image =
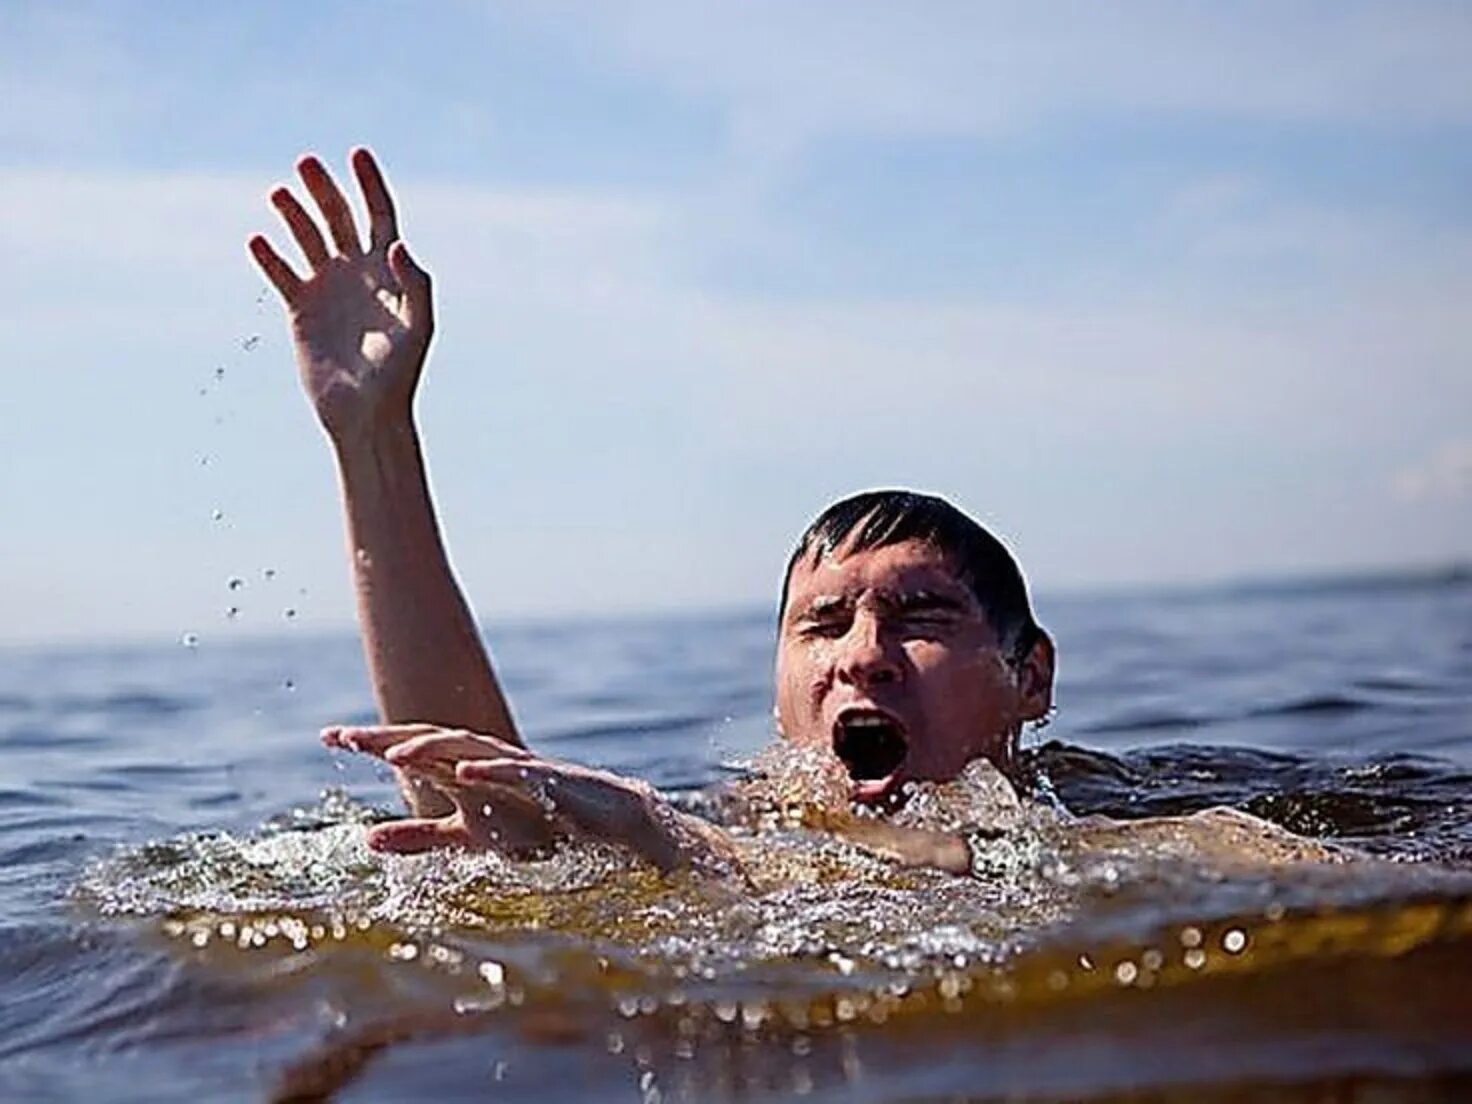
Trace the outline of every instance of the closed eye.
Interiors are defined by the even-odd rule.
[[[929,592],[921,592],[902,596],[893,604],[893,617],[904,625],[914,629],[934,631],[951,628],[963,619],[968,612],[965,604],[948,595]]]
[[[897,620],[898,631],[908,637],[935,638],[948,636],[955,631],[959,623],[959,619],[953,615],[938,613],[927,613],[906,616]]]
[[[849,622],[845,620],[828,619],[802,622],[798,627],[798,632],[800,636],[808,638],[836,639],[847,633]]]

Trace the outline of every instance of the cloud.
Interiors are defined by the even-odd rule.
[[[1392,489],[1397,498],[1409,502],[1455,501],[1472,497],[1472,439],[1458,439],[1444,442],[1433,452],[1420,461],[1397,472],[1392,481]]]
[[[1447,251],[1445,268],[1430,275],[1414,269],[1419,239],[1395,223],[1270,208],[1246,216],[1233,205],[1246,185],[1204,186],[1179,206],[1208,218],[1168,229],[1219,249],[1224,235],[1267,235],[1278,250],[1322,251],[1351,241],[1366,282],[1337,287],[1332,312],[1315,302],[1285,304],[1248,286],[1208,301],[1172,293],[1181,276],[1138,269],[1116,272],[1111,294],[1060,291],[1018,306],[976,296],[775,298],[714,290],[692,276],[708,243],[684,216],[680,197],[439,183],[406,177],[397,181],[407,234],[439,280],[444,347],[481,350],[506,368],[487,380],[515,381],[515,402],[541,416],[565,404],[567,387],[620,409],[722,410],[701,429],[704,447],[749,451],[754,436],[799,447],[815,417],[865,432],[915,421],[960,434],[984,411],[992,441],[1023,440],[1041,423],[1078,444],[1148,421],[1162,440],[1208,432],[1286,432],[1329,440],[1387,420],[1415,424],[1417,409],[1452,406],[1468,393],[1460,310],[1472,288],[1472,247]],[[22,349],[39,318],[81,333],[101,325],[124,324],[141,340],[156,340],[157,318],[172,311],[198,340],[223,325],[221,311],[257,281],[240,245],[250,230],[275,227],[263,199],[269,178],[175,173],[65,173],[55,170],[0,170],[0,206],[22,215],[0,227],[0,247],[21,262],[0,273],[0,291],[14,307],[12,347]],[[1386,386],[1383,366],[1391,361],[1420,386]]]
[[[1287,555],[1332,486],[1349,486],[1354,458],[1462,436],[1444,425],[1472,403],[1463,305],[1472,295],[1472,266],[1449,251],[1445,271],[1421,272],[1396,220],[1372,225],[1363,248],[1387,260],[1361,284],[1342,287],[1331,311],[1242,285],[1198,299],[1173,293],[1182,276],[1117,264],[1108,294],[1066,286],[1011,304],[976,295],[749,295],[701,283],[699,259],[712,247],[680,195],[458,184],[399,174],[395,181],[409,238],[437,278],[442,322],[424,405],[435,479],[471,589],[503,609],[640,607],[676,594],[693,604],[759,595],[771,580],[761,549],[781,546],[813,505],[858,485],[896,482],[930,487],[974,504],[1052,553],[1028,555],[1050,577],[1084,582],[1234,569],[1240,546],[1219,534],[1238,524],[1256,547]],[[18,419],[5,433],[27,473],[5,490],[18,558],[36,565],[27,589],[46,594],[88,564],[58,562],[52,545],[93,549],[99,527],[139,568],[198,582],[194,609],[215,609],[217,580],[245,566],[296,563],[314,595],[342,592],[331,473],[292,378],[274,306],[250,307],[261,286],[241,248],[248,231],[270,226],[265,174],[12,170],[0,171],[0,248],[17,261],[0,271],[8,384],[20,410],[65,411],[64,433],[50,417]],[[1253,186],[1227,184],[1180,205],[1190,216],[1168,233],[1204,233],[1276,210]],[[270,344],[230,371],[226,426],[209,425],[197,388],[247,325],[266,333]],[[1331,556],[1352,539],[1351,522],[1321,521],[1310,535]],[[624,562],[616,571],[571,571],[587,541]],[[1384,557],[1418,554],[1430,537],[1402,525]],[[203,529],[217,501],[239,522],[225,543]],[[1445,493],[1445,474],[1405,480],[1415,494]],[[1436,462],[1453,472],[1465,452]]]
[[[810,134],[977,135],[1005,133],[1060,117],[1088,120],[1107,113],[1196,114],[1254,120],[1377,123],[1464,123],[1472,119],[1472,73],[1465,64],[1472,14],[1461,4],[1334,4],[1244,8],[1147,2],[1128,6],[1005,4],[894,4],[794,5],[780,2],[703,5],[656,3],[563,7],[560,29],[611,49],[635,72],[728,107],[738,139],[786,147]]]

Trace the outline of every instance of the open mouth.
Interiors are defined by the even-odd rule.
[[[844,764],[850,777],[859,785],[855,788],[862,794],[872,790],[878,795],[904,762],[908,751],[908,745],[903,726],[894,718],[880,710],[857,708],[843,711],[835,723],[833,733],[833,750]]]

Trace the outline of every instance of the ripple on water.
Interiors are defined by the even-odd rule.
[[[1332,958],[1341,972],[1370,972],[1386,957],[1466,955],[1472,916],[1472,876],[1438,869],[1349,860],[1240,814],[1175,817],[1140,825],[1068,817],[1019,800],[985,769],[946,787],[919,787],[899,820],[904,827],[937,829],[984,823],[992,832],[981,880],[898,868],[815,823],[791,777],[767,777],[769,801],[737,826],[751,868],[750,880],[660,876],[611,846],[567,846],[543,861],[514,863],[490,854],[379,855],[366,848],[366,827],[378,814],[340,794],[281,818],[258,834],[190,836],[124,849],[89,868],[73,895],[105,919],[135,918],[161,933],[214,977],[239,978],[267,991],[310,984],[350,1018],[311,1026],[322,1045],[294,1063],[285,1078],[350,1077],[377,1049],[510,1030],[535,1050],[542,1038],[574,1042],[664,1079],[686,1070],[694,1097],[753,1087],[736,1056],[756,1047],[785,1083],[848,1084],[853,1061],[901,1086],[913,1083],[927,1053],[963,1065],[951,1088],[986,1072],[975,1048],[985,1040],[1053,1038],[1061,1054],[1089,1052],[1072,1010],[1171,1022],[1178,993],[1209,983],[1226,994],[1222,1009],[1246,1008],[1233,987],[1254,979],[1251,1001],[1291,999],[1290,980]],[[154,1020],[182,1019],[189,1003],[152,993]],[[1124,993],[1150,995],[1150,1003],[1115,1007]],[[1095,1088],[1122,1074],[1095,1069]],[[1238,1015],[1227,1034],[1248,1030]]]

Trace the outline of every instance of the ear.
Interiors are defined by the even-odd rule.
[[[1055,649],[1051,639],[1046,632],[1039,630],[1039,636],[1028,654],[1017,666],[1017,686],[1019,693],[1019,719],[1023,721],[1035,721],[1046,717],[1052,708],[1055,665]]]

